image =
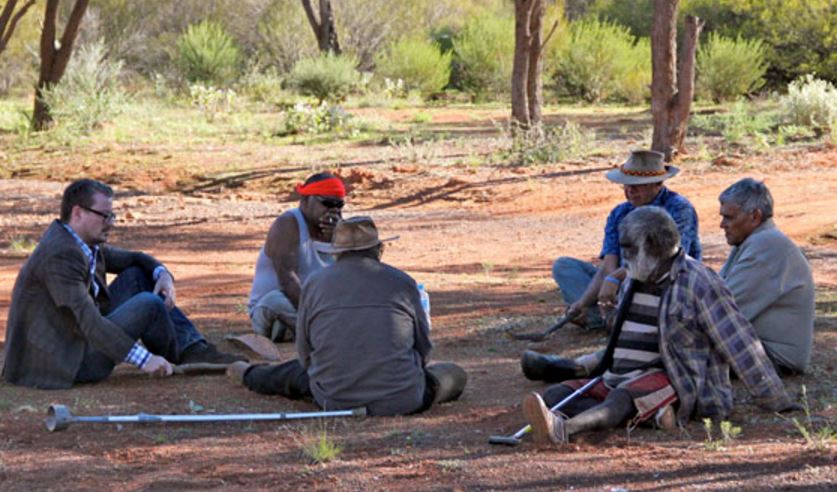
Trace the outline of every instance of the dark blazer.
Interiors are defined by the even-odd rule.
[[[105,279],[106,272],[117,274],[129,267],[139,266],[151,274],[160,263],[148,255],[103,245],[99,250],[95,275],[100,288],[97,298],[93,297],[87,258],[70,233],[56,220],[49,227],[34,251],[21,268],[13,290],[6,331],[4,377],[8,383],[46,389],[67,388],[73,385],[88,343],[118,363],[123,361],[135,342],[104,316],[110,309],[110,299]]]

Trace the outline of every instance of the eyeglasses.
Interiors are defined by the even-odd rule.
[[[79,205],[82,208],[103,218],[107,222],[115,222],[117,217],[115,213],[111,212],[104,212],[90,208],[85,206]]]
[[[334,208],[341,209],[343,208],[345,204],[344,200],[315,196],[316,199],[325,207],[330,209]]]

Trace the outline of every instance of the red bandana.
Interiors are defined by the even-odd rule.
[[[345,197],[346,191],[344,184],[340,179],[335,177],[308,184],[308,185],[299,184],[296,186],[296,190],[300,195],[307,196],[315,195],[324,196],[330,196]]]

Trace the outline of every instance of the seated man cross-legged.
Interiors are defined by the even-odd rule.
[[[731,294],[716,274],[683,252],[676,224],[667,212],[659,207],[640,207],[626,216],[619,228],[619,240],[627,267],[628,283],[620,292],[620,304],[614,328],[600,364],[592,374],[603,376],[603,381],[562,409],[563,415],[552,414],[548,409],[588,381],[572,380],[549,387],[543,396],[533,392],[523,400],[523,412],[532,427],[536,442],[564,443],[572,435],[586,431],[612,428],[629,419],[637,423],[656,416],[661,425],[685,424],[692,417],[726,418],[732,409],[733,396],[729,375],[732,368],[758,404],[771,412],[795,409],[751,325],[736,307]],[[679,407],[675,415],[672,405]]]
[[[115,221],[112,189],[103,183],[89,179],[82,179],[69,185],[63,193],[60,218],[51,224],[21,269],[13,290],[6,333],[4,377],[8,383],[45,389],[67,388],[76,383],[89,383],[105,379],[119,362],[127,362],[150,374],[164,376],[172,374],[171,363],[211,363],[228,364],[244,358],[220,352],[200,334],[192,323],[175,305],[175,290],[172,276],[161,263],[146,254],[120,249],[105,244]],[[109,286],[105,280],[106,273],[114,273],[118,276]]]
[[[745,178],[728,187],[720,196],[721,227],[725,233],[727,241],[733,247],[720,273],[741,311],[752,324],[768,355],[782,374],[805,373],[809,364],[813,340],[815,305],[814,284],[811,269],[801,250],[777,228],[773,220],[773,200],[769,190],[764,184],[751,178]]]
[[[264,245],[258,255],[248,308],[252,326],[255,332],[277,342],[293,341],[301,286],[310,275],[334,263],[333,256],[320,250],[330,241],[335,226],[341,217],[346,191],[342,181],[330,173],[325,172],[312,175],[295,190],[301,195],[299,206],[280,215],[271,226]]]
[[[427,364],[431,348],[428,319],[422,307],[416,282],[405,273],[380,261],[384,244],[379,238],[374,222],[369,217],[355,217],[339,222],[336,226],[329,251],[337,255],[336,263],[311,275],[303,286],[299,304],[296,332],[297,359],[279,365],[253,365],[237,363],[230,366],[228,373],[232,379],[259,393],[280,395],[294,399],[310,397],[323,409],[332,410],[366,407],[370,415],[391,415],[421,412],[434,404],[458,398],[466,384],[466,372],[454,363]]]
[[[597,267],[585,261],[567,257],[558,258],[553,265],[552,274],[568,307],[567,314],[576,322],[592,328],[604,327],[604,323],[596,304],[601,292],[609,291],[614,294],[621,278],[622,255],[618,240],[618,226],[627,214],[638,207],[650,204],[664,208],[676,222],[681,238],[681,244],[686,254],[699,260],[701,256],[701,247],[698,235],[698,219],[694,208],[686,198],[670,190],[664,185],[664,181],[676,175],[680,169],[665,164],[663,154],[655,151],[638,150],[632,152],[628,160],[619,167],[607,172],[606,179],[623,186],[626,201],[615,207],[608,216],[604,233],[603,245],[599,257],[602,263]]]

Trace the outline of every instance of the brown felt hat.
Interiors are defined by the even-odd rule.
[[[613,182],[625,185],[638,185],[662,182],[674,176],[679,172],[679,168],[673,166],[665,165],[664,158],[664,154],[656,151],[648,150],[634,150],[631,154],[627,161],[621,165],[607,172],[606,177]]]
[[[317,248],[322,252],[335,254],[350,251],[364,250],[378,245],[383,242],[398,239],[398,236],[391,237],[379,240],[378,231],[372,219],[367,216],[358,216],[340,221],[336,226],[333,234],[331,243]]]

